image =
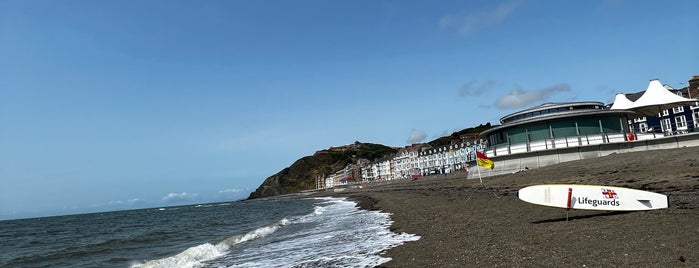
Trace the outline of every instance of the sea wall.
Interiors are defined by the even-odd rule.
[[[642,140],[614,142],[592,145],[543,150],[539,151],[518,153],[513,154],[489,157],[495,162],[495,168],[491,170],[480,167],[473,167],[469,170],[468,179],[485,177],[518,172],[523,170],[535,168],[571,161],[600,157],[615,153],[620,153],[644,151],[663,149],[668,149],[699,146],[699,133],[685,134]]]

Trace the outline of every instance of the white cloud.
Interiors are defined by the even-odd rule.
[[[443,16],[440,20],[440,27],[455,30],[461,35],[466,36],[480,30],[500,23],[513,13],[516,7],[515,3],[509,2],[511,3],[502,3],[492,10],[469,12]]]
[[[219,191],[220,194],[228,194],[239,193],[243,191],[240,189],[227,189]]]
[[[491,80],[487,80],[478,85],[476,80],[473,80],[463,85],[460,89],[459,95],[462,96],[479,96],[484,93],[490,91],[493,87],[495,83],[495,82]]]
[[[550,96],[557,92],[563,92],[570,91],[570,86],[567,84],[560,84],[550,87],[546,88],[529,92],[525,91],[520,88],[516,88],[507,94],[497,99],[495,103],[495,106],[500,109],[506,109],[519,108],[527,106],[540,101],[545,100]]]
[[[198,193],[194,193],[190,194],[186,192],[181,192],[183,193],[170,193],[161,199],[164,201],[176,200],[180,200],[194,198],[198,196]]]
[[[407,141],[408,144],[412,144],[419,143],[423,141],[424,141],[427,136],[425,132],[421,130],[417,130],[413,129],[411,132]]]
[[[125,201],[120,200],[114,201],[110,201],[106,204],[111,205],[132,205],[143,201],[142,199],[138,198],[132,198]]]

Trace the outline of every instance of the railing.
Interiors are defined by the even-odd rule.
[[[661,126],[653,126],[649,128],[651,131],[642,132],[620,133],[606,133],[555,138],[550,138],[537,141],[513,144],[496,145],[487,149],[485,153],[489,156],[496,156],[556,149],[592,145],[640,140],[646,140],[666,137],[668,136],[686,134],[694,130],[694,128],[681,127],[672,128],[676,130],[662,131],[652,131],[653,129],[660,130]]]
[[[554,149],[603,144],[608,143],[629,141],[629,136],[622,133],[602,133],[602,134],[571,136],[556,138],[550,138],[537,141],[514,144],[509,144],[494,146],[487,150],[487,154],[490,156],[495,156],[531,152]]]
[[[670,126],[670,128],[665,128],[663,131],[663,126],[659,125],[648,126],[645,131],[633,130],[633,133],[639,136],[653,137],[653,138],[684,134],[690,133],[691,132],[695,132],[697,129],[693,121],[685,122],[681,127],[674,124],[674,127]]]

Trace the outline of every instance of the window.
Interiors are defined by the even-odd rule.
[[[673,113],[676,114],[678,114],[684,112],[684,107],[682,106],[677,106],[679,107],[674,107],[673,109]]]
[[[668,118],[666,118],[661,120],[661,126],[662,130],[666,132],[670,132],[672,130],[671,125],[671,120]]]
[[[646,121],[646,117],[641,117],[643,118],[639,118],[633,119],[634,124],[635,123],[640,122],[644,122]]]
[[[648,131],[648,128],[647,123],[641,123],[638,125],[639,131],[640,132],[644,132]]]
[[[662,112],[662,116],[668,116],[669,114],[669,110],[663,110]]]
[[[676,116],[675,119],[676,125],[678,129],[681,128],[686,128],[687,126],[687,122],[685,116]]]

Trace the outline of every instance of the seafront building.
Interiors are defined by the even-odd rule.
[[[386,156],[376,161],[375,165],[372,165],[372,168],[375,168],[375,173],[376,177],[373,179],[380,181],[387,180],[391,180],[395,179],[394,176],[394,163],[392,160],[392,156]]]
[[[456,172],[466,173],[470,162],[475,161],[475,151],[485,149],[484,144],[471,141],[464,141],[434,148],[427,144],[413,144],[399,149],[395,155],[386,156],[372,162],[362,159],[344,169],[316,180],[316,189],[332,188],[336,186],[374,182],[381,182],[402,179],[416,179],[423,176],[438,174],[448,174]]]
[[[626,141],[629,133],[628,118],[634,115],[633,111],[619,110],[611,110],[605,107],[603,102],[588,102],[548,103],[504,116],[500,120],[501,125],[492,127],[480,134],[486,140],[489,155],[494,156],[578,146],[599,144],[611,142]]]
[[[469,163],[475,161],[475,150],[484,150],[484,145],[480,143],[473,143],[469,141],[447,145],[421,151],[418,158],[418,165],[421,175],[448,174],[456,172],[467,172]]]
[[[465,140],[434,148],[427,144],[415,144],[399,149],[395,155],[385,157],[372,162],[365,161],[354,165],[352,174],[348,168],[325,178],[325,183],[318,183],[317,188],[331,188],[338,185],[357,184],[378,181],[385,181],[459,172],[467,173],[467,178],[483,177],[520,171],[562,162],[598,157],[613,153],[687,146],[699,146],[699,103],[695,98],[699,97],[699,76],[692,76],[687,87],[676,90],[653,79],[645,91],[618,95],[614,105],[595,101],[547,103],[503,116],[500,120],[500,124],[480,133],[477,139]],[[475,167],[475,151],[481,151],[496,162],[495,168],[476,172],[468,172]],[[664,103],[654,103],[670,99]]]
[[[325,176],[321,175],[316,178],[316,189],[323,189],[332,188],[338,186],[345,185],[354,184],[362,180],[360,179],[369,177],[369,175],[362,172],[366,171],[362,168],[369,165],[369,161],[365,159],[358,159],[355,163],[348,165],[344,168],[334,173]]]
[[[679,106],[663,110],[655,116],[645,116],[633,119],[630,123],[634,132],[645,133],[662,133],[666,135],[679,134],[698,131],[699,125],[699,104],[695,103],[691,105]],[[675,89],[667,85],[663,85],[666,90],[675,95],[691,99],[699,97],[699,76],[693,76],[688,82],[688,86],[680,89]],[[625,97],[630,101],[635,102],[642,96],[645,91],[640,92],[625,94]]]
[[[429,144],[413,144],[399,149],[395,156],[393,157],[395,172],[397,178],[410,178],[415,177],[422,174],[420,166],[419,155],[424,151],[426,151],[432,148]]]
[[[502,125],[496,126],[481,133],[488,144],[486,153],[496,164],[494,170],[487,170],[483,176],[489,176],[522,171],[528,169],[564,162],[604,156],[615,153],[684,147],[699,146],[699,132],[695,131],[698,101],[695,95],[685,97],[684,92],[690,94],[696,91],[699,84],[695,75],[687,88],[672,92],[657,79],[652,79],[647,89],[634,102],[623,94],[618,94],[615,103],[601,107],[599,102],[554,103],[545,104],[506,116],[501,119]],[[654,120],[660,123],[656,130],[655,125],[640,125]],[[473,174],[469,174],[468,178],[473,178]]]

